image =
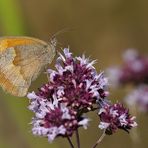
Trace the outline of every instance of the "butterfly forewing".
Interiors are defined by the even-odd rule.
[[[25,96],[31,83],[31,81],[35,80],[44,67],[45,66],[52,61],[53,56],[54,57],[53,53],[51,46],[49,45],[45,42],[34,38],[24,37],[6,37],[0,39],[0,84],[2,88],[13,95],[18,96]]]

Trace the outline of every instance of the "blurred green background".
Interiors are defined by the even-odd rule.
[[[4,36],[21,35],[37,37],[46,41],[50,40],[51,35],[65,28],[70,29],[66,33],[60,34],[57,38],[61,45],[60,46],[65,47],[70,46],[72,52],[76,55],[84,53],[94,59],[98,59],[98,63],[95,65],[98,71],[106,69],[109,66],[113,64],[119,64],[122,62],[121,57],[121,53],[127,48],[137,48],[142,53],[148,53],[148,0],[0,0],[0,36]],[[31,120],[32,114],[27,108],[28,104],[28,100],[24,98],[11,97],[13,96],[6,94],[0,89],[0,148],[64,148],[69,147],[66,140],[61,138],[56,139],[53,144],[49,144],[46,138],[34,137],[31,132],[31,125],[29,124]],[[136,141],[133,141],[130,135],[124,132],[119,131],[112,136],[107,136],[100,145],[100,148],[148,148],[148,127],[147,129],[148,122],[148,118],[147,114],[139,114],[137,121],[139,125],[137,130],[139,134]],[[98,122],[95,114],[89,114],[93,118],[88,130],[80,130],[82,148],[89,148],[97,139],[101,133],[97,127]],[[47,81],[46,76],[42,74],[31,86],[30,91],[37,88],[43,83]],[[119,100],[126,94],[127,89],[123,89],[121,90],[111,91],[111,97]],[[51,67],[53,67],[52,63]]]

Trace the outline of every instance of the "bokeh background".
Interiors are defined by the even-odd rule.
[[[4,36],[21,35],[37,37],[46,41],[49,41],[51,36],[62,29],[67,29],[68,31],[57,36],[58,41],[61,47],[66,47],[70,46],[72,52],[76,55],[84,53],[94,59],[98,59],[98,63],[96,65],[97,71],[104,70],[110,65],[122,63],[121,55],[124,50],[128,48],[137,48],[139,52],[144,54],[148,53],[148,0],[0,0],[0,36]],[[53,144],[49,144],[45,138],[34,137],[31,132],[31,125],[29,124],[31,120],[32,114],[27,108],[28,104],[28,100],[25,98],[17,98],[5,93],[0,89],[0,148],[67,148],[69,147],[66,140],[61,138],[56,139]],[[144,148],[148,147],[148,127],[147,129],[148,121],[148,114],[140,114],[137,119],[139,125],[137,130],[139,134],[136,141],[132,139],[130,135],[122,131],[119,131],[112,136],[107,136],[100,145],[100,148]],[[89,148],[97,139],[101,133],[97,127],[98,123],[96,115],[90,114],[92,121],[88,130],[80,130],[82,148]],[[122,99],[128,89],[115,90],[111,90],[111,97],[113,101]],[[30,91],[37,88],[43,83],[47,81],[46,77],[43,73],[31,86]],[[53,67],[52,63],[51,67]]]

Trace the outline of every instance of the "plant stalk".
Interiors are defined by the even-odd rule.
[[[67,139],[70,145],[70,148],[74,148],[74,146],[69,136],[67,136]]]
[[[80,139],[78,129],[76,131],[76,135],[77,147],[80,148]]]
[[[98,145],[99,144],[101,143],[104,138],[106,134],[105,135],[105,130],[104,130],[102,135],[101,136],[97,141],[92,147],[92,148],[96,148]]]

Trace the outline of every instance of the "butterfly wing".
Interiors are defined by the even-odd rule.
[[[25,96],[28,90],[31,83],[31,81],[35,80],[44,67],[46,65],[52,61],[51,57],[52,53],[53,52],[51,47],[45,42],[34,38],[22,37],[11,37],[7,38],[4,38],[0,39],[0,84],[4,90],[5,90],[15,96]]]
[[[28,85],[20,71],[21,69],[21,67],[19,66],[15,66],[13,63],[13,61],[15,57],[16,56],[15,51],[13,48],[9,48],[11,49],[7,49],[2,55],[1,53],[0,60],[0,84],[2,88],[15,96],[24,96],[26,94],[26,90],[27,92],[29,86]]]

